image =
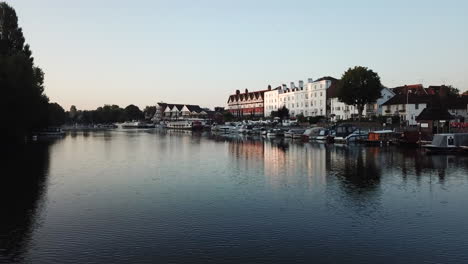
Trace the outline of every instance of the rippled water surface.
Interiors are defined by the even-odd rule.
[[[325,145],[256,138],[224,137],[172,131],[117,131],[112,132],[76,133],[56,141],[35,143],[12,151],[4,161],[0,196],[2,200],[0,224],[0,262],[11,263],[395,263],[468,263],[468,156],[428,156],[418,150],[384,147]]]

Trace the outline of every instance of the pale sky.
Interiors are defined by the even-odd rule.
[[[73,104],[80,109],[93,109],[104,104],[117,104],[123,107],[132,103],[139,106],[152,105],[159,101],[207,106],[225,106],[228,95],[239,89],[259,90],[289,82],[330,75],[339,78],[347,68],[358,65],[368,67],[379,73],[384,85],[391,87],[407,84],[422,83],[426,86],[443,84],[452,85],[463,91],[468,90],[468,1],[395,0],[339,1],[286,0],[282,1],[265,0],[162,0],[83,0],[75,1],[53,0],[6,0],[16,10],[27,41],[31,46],[36,63],[46,72],[46,94],[67,109]]]

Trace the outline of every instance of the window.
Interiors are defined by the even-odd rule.
[[[418,110],[419,108],[419,104],[415,104],[415,109]]]

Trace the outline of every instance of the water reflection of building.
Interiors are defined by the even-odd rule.
[[[267,184],[275,188],[279,188],[292,185],[297,185],[309,187],[318,184],[324,184],[326,181],[326,151],[325,147],[300,144],[289,142],[282,140],[272,140],[262,141],[249,139],[235,138],[229,139],[229,153],[235,157],[239,162],[240,170],[254,170],[263,169],[263,173]]]
[[[328,145],[313,143],[300,143],[278,139],[261,141],[249,138],[235,137],[214,137],[215,140],[229,141],[229,153],[237,159],[239,168],[245,174],[252,174],[254,170],[263,170],[265,181],[268,185],[277,188],[299,186],[310,188],[326,184],[341,189],[340,193],[345,193],[360,200],[365,199],[374,199],[380,195],[382,178],[386,177],[391,181],[399,182],[400,178],[404,182],[411,178],[417,181],[426,176],[437,177],[442,184],[447,174],[456,175],[455,170],[468,171],[468,157],[459,157],[442,155],[438,156],[429,156],[417,149],[406,149],[399,147],[371,147],[360,145]]]
[[[322,185],[326,183],[327,172],[326,153],[326,149],[324,145],[312,144],[300,144],[293,142],[284,142],[280,143],[267,144],[265,152],[265,177],[270,185],[277,188],[282,186],[299,185],[309,188],[315,185]]]
[[[231,154],[235,155],[236,158],[241,159],[248,161],[259,162],[257,161],[263,160],[264,154],[264,146],[263,142],[259,141],[239,138],[233,138],[229,141],[229,145],[228,147]]]
[[[34,227],[37,225],[36,221],[40,210],[46,187],[46,177],[49,165],[49,158],[48,145],[38,143],[22,147],[17,146],[10,151],[6,159],[5,165],[2,169],[2,183],[0,186],[0,198],[2,202],[0,222],[0,262],[6,261],[6,263],[21,262],[29,246]]]

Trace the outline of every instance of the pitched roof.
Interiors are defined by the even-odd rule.
[[[186,106],[190,112],[194,112],[199,113],[203,111],[199,105],[194,105],[176,104],[158,103],[159,106],[164,109],[168,108],[171,109],[174,107],[178,110],[180,111]]]
[[[434,96],[428,95],[417,95],[410,93],[408,95],[404,94],[397,94],[393,97],[384,103],[383,105],[390,105],[409,104],[429,104],[433,102],[434,100]]]
[[[432,121],[439,120],[451,120],[455,118],[445,109],[441,108],[430,107],[426,107],[416,118],[417,121],[424,120],[434,120]]]
[[[266,90],[254,91],[250,92],[249,90],[247,93],[238,93],[230,95],[228,99],[228,103],[230,101],[237,101],[241,100],[241,101],[249,99],[258,98],[263,97],[263,94],[266,92],[271,91],[267,89]]]
[[[335,78],[330,76],[325,76],[323,77],[318,79],[313,82],[316,82],[325,80],[332,81],[337,81],[339,80]]]
[[[194,112],[199,113],[203,111],[203,109],[198,105],[186,105],[188,109],[190,112]]]
[[[411,85],[407,85],[396,87],[391,89],[394,93],[398,95],[398,94],[405,95],[409,92],[407,91],[411,91],[411,93],[419,95],[426,95],[428,94],[426,90],[423,86],[422,84],[415,84]]]

